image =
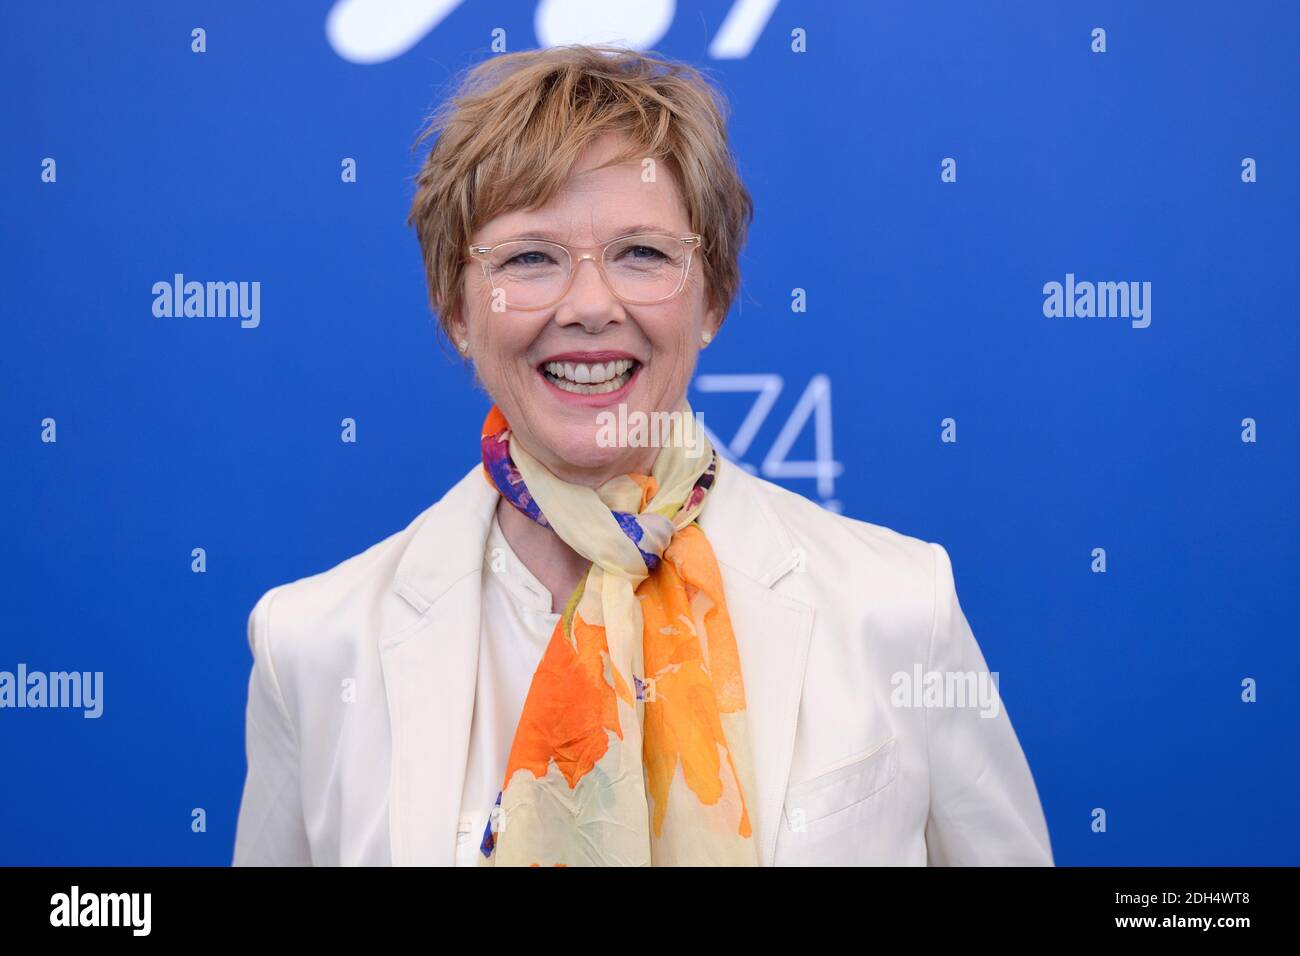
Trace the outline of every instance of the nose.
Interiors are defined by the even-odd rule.
[[[606,283],[596,259],[588,254],[575,259],[569,290],[556,306],[555,318],[558,325],[582,324],[588,332],[598,332],[611,322],[621,321],[625,315],[622,302],[616,297]]]

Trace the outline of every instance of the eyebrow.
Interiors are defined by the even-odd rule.
[[[659,225],[638,223],[623,226],[606,239],[597,241],[607,241],[629,235],[651,233],[677,235],[677,231]],[[559,231],[548,229],[533,229],[517,235],[506,236],[484,243],[488,245],[516,238],[528,238],[543,239],[556,242],[562,242]]]

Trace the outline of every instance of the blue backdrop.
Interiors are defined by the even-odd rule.
[[[459,70],[505,49],[608,38],[577,33],[575,21],[707,68],[731,98],[733,146],[757,204],[738,301],[689,392],[727,454],[829,507],[948,547],[963,607],[990,662],[1039,787],[1059,864],[1300,864],[1297,812],[1297,463],[1300,140],[1296,3],[961,2],[755,3],[745,0],[640,1],[576,20],[558,3],[417,2],[425,21],[379,29],[367,2],[82,4],[6,3],[0,37],[4,320],[0,330],[4,583],[0,590],[0,670],[103,671],[102,717],[71,709],[0,709],[0,864],[228,864],[243,779],[248,610],[267,587],[323,570],[403,527],[474,464],[486,400],[436,340],[415,235],[405,227],[419,122]],[[200,281],[260,282],[260,319],[155,317],[153,286],[178,274]],[[1071,281],[1150,283],[1146,319],[1048,316],[1044,285]],[[340,441],[342,419],[357,421],[357,442]]]

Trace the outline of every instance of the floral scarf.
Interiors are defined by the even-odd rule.
[[[703,454],[688,456],[677,420],[649,475],[633,473],[617,476],[594,489],[561,481],[513,439],[504,414],[494,405],[484,423],[481,445],[485,477],[511,504],[593,563],[567,602],[531,682],[507,761],[504,781],[480,847],[479,865],[568,866],[757,865],[757,851],[746,795],[753,791],[740,661],[714,553],[697,520],[716,475],[719,457],[702,432]]]

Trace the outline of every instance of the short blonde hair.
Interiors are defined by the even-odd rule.
[[[407,222],[418,231],[430,302],[446,335],[451,336],[450,320],[462,312],[462,271],[474,231],[501,213],[543,205],[559,191],[585,147],[605,133],[621,133],[631,141],[627,149],[609,162],[653,158],[668,163],[680,183],[692,231],[700,234],[707,301],[724,318],[739,289],[739,255],[754,208],[730,151],[725,123],[729,110],[724,96],[691,65],[617,47],[571,45],[501,55],[480,63],[464,75],[456,92],[429,117],[413,148],[431,136],[438,136],[416,178],[417,187]]]

